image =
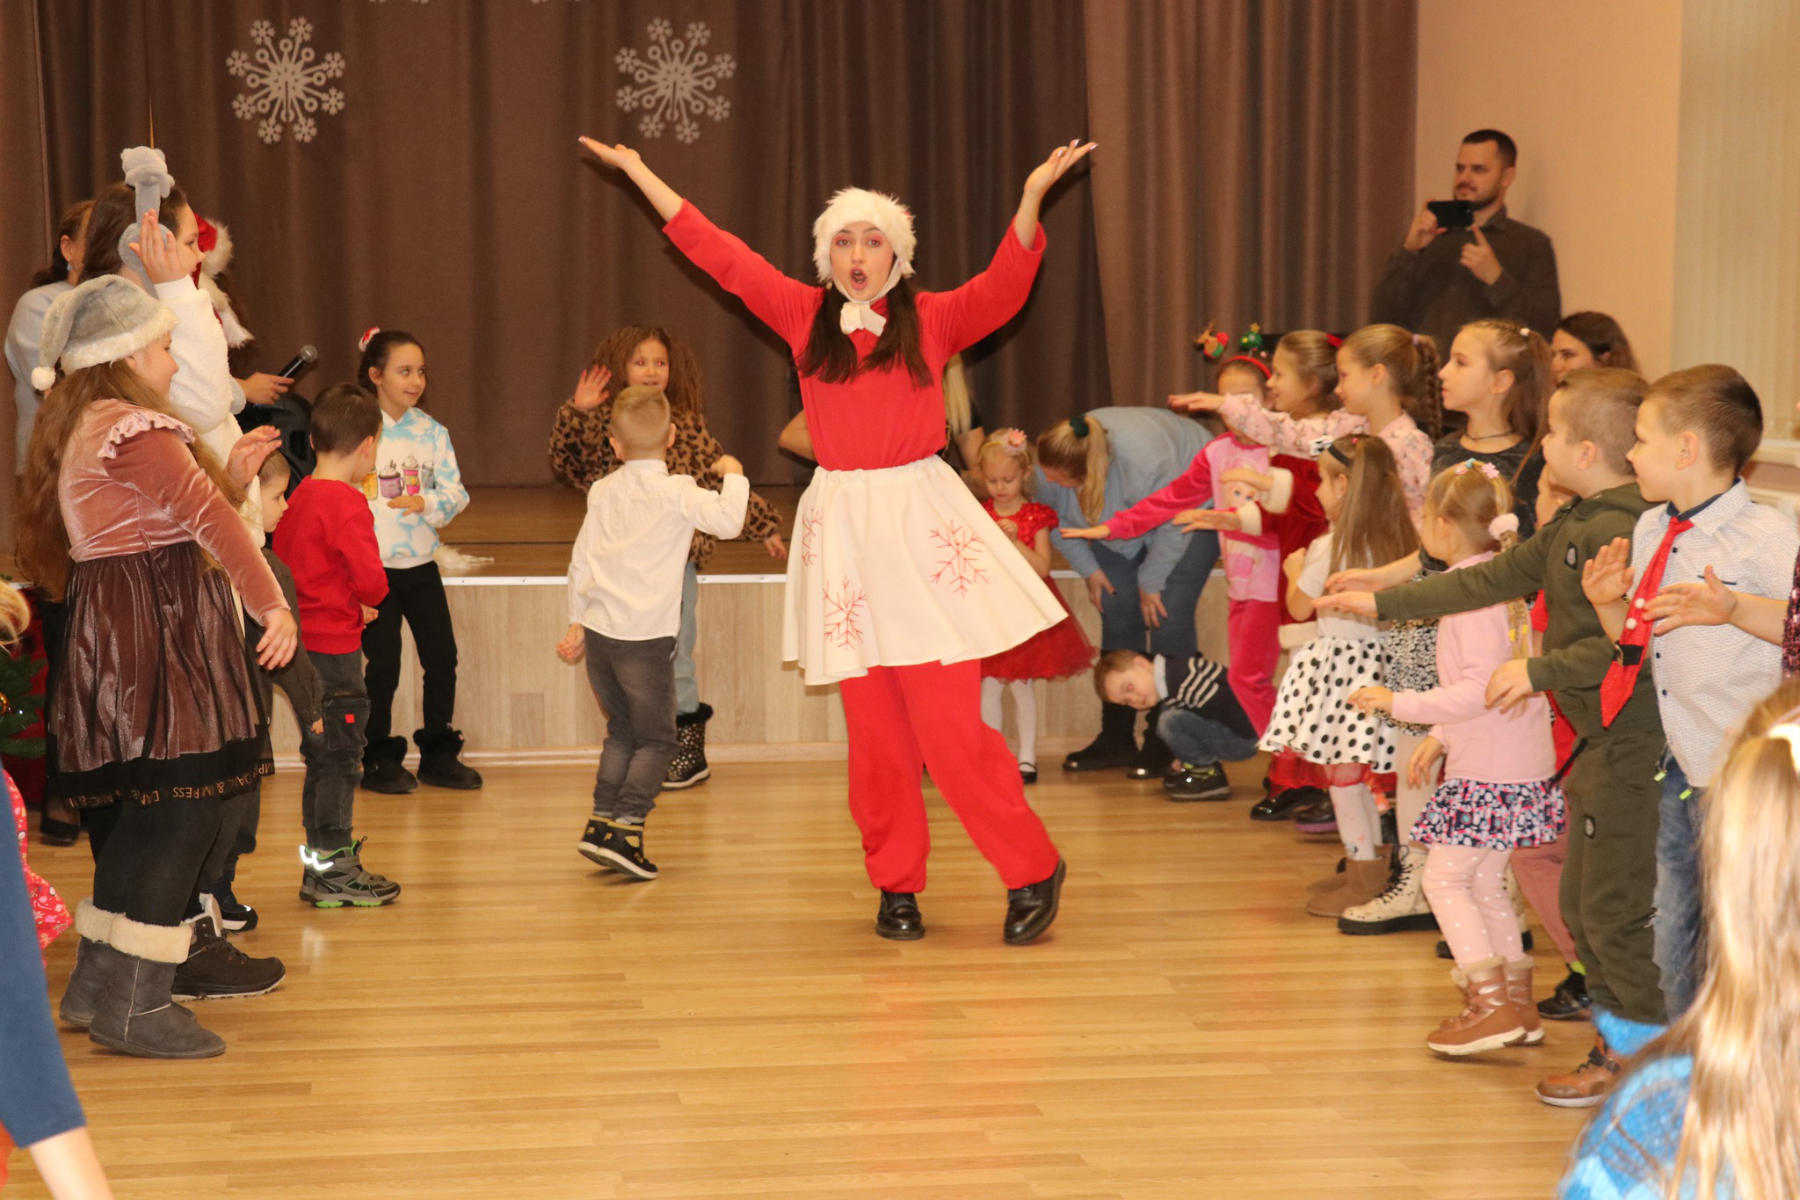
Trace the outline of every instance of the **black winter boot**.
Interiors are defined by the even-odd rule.
[[[682,790],[703,782],[710,777],[710,770],[705,754],[706,726],[714,712],[711,706],[702,702],[694,713],[678,713],[676,718],[678,750],[670,762],[663,786],[664,790]]]
[[[1094,741],[1087,746],[1068,755],[1064,760],[1063,769],[1069,771],[1085,771],[1122,768],[1132,765],[1137,760],[1138,748],[1134,733],[1138,711],[1126,706],[1103,701],[1101,731]],[[1166,761],[1157,774],[1158,779],[1168,765]]]
[[[461,762],[459,757],[463,747],[463,738],[459,731],[449,727],[436,730],[420,730],[415,732],[414,739],[421,753],[418,775],[419,781],[432,786],[457,790],[478,790],[484,785],[479,773]]]
[[[101,964],[107,954],[114,922],[119,915],[96,907],[89,897],[80,901],[75,912],[75,927],[79,937],[76,960],[59,1006],[59,1016],[66,1025],[81,1029],[89,1027],[99,1006],[104,974]]]
[[[225,1041],[200,1025],[191,1012],[171,999],[171,989],[177,965],[188,957],[191,932],[189,925],[159,926],[135,922],[120,915],[113,924],[113,942],[98,961],[104,975],[100,1003],[89,1029],[90,1040],[114,1050],[143,1058],[203,1058],[225,1053]]]
[[[404,765],[407,748],[406,739],[397,736],[383,739],[365,748],[361,788],[377,793],[398,795],[411,793],[417,789],[418,781]]]
[[[1175,756],[1156,731],[1156,714],[1158,710],[1153,710],[1144,737],[1142,747],[1135,759],[1127,768],[1125,774],[1129,778],[1142,781],[1161,780],[1171,772]]]

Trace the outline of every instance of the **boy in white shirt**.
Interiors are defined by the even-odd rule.
[[[571,665],[586,656],[588,678],[608,723],[595,785],[592,814],[577,849],[590,860],[639,880],[655,879],[658,868],[643,855],[643,827],[677,747],[673,654],[679,628],[682,579],[688,548],[695,528],[725,540],[739,535],[745,516],[749,490],[740,462],[727,454],[712,466],[724,479],[721,493],[701,487],[688,475],[669,475],[664,457],[674,438],[666,397],[655,387],[627,387],[614,401],[609,439],[623,466],[590,487],[586,517],[574,547],[569,572],[570,625],[556,652]]]

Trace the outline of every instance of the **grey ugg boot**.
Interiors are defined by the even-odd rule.
[[[75,927],[80,939],[77,946],[76,959],[59,1006],[59,1017],[66,1024],[77,1029],[87,1029],[91,1024],[100,1001],[103,983],[101,960],[107,956],[114,922],[120,915],[97,908],[90,897],[80,900],[75,913]]]
[[[225,1052],[224,1040],[201,1026],[190,1011],[170,999],[176,966],[187,959],[192,931],[188,925],[164,926],[136,922],[121,916],[114,921],[111,949],[116,952],[99,960],[104,983],[99,1005],[89,1029],[90,1040],[108,1048],[137,1057],[184,1059],[211,1057]]]

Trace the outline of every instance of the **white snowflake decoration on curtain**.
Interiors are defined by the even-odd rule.
[[[614,58],[619,70],[630,77],[636,86],[621,86],[616,93],[617,108],[625,112],[643,111],[638,130],[647,138],[658,138],[672,121],[676,139],[688,145],[698,140],[701,130],[695,118],[704,115],[719,123],[730,116],[730,100],[715,94],[720,81],[733,77],[737,66],[731,54],[710,55],[703,51],[712,34],[705,22],[689,23],[682,38],[673,38],[673,25],[660,17],[649,24],[647,32],[652,43],[641,56],[635,49],[622,48]]]
[[[238,118],[246,121],[261,116],[256,133],[266,145],[280,141],[286,124],[296,142],[312,142],[318,130],[311,113],[339,114],[346,104],[343,90],[326,86],[327,81],[344,76],[346,67],[342,53],[332,52],[320,58],[310,42],[314,28],[309,20],[297,16],[288,23],[287,36],[277,40],[274,25],[265,19],[252,22],[249,39],[258,47],[251,53],[235,49],[225,60],[229,76],[243,78],[248,89],[233,97],[232,108]]]

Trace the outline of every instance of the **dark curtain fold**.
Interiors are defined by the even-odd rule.
[[[1411,209],[1416,37],[1416,0],[1360,0],[1356,4],[1290,0],[1087,0],[1085,41],[1092,134],[1106,158],[1094,173],[1093,190],[1113,395],[1119,404],[1159,404],[1170,390],[1189,390],[1208,382],[1191,339],[1210,320],[1236,333],[1255,320],[1268,330],[1314,327],[1346,331],[1359,323],[1381,264],[1392,247],[1398,216]]]
[[[43,254],[56,210],[117,177],[119,149],[154,136],[201,211],[230,225],[238,248],[228,287],[259,342],[243,369],[273,369],[308,341],[322,354],[303,391],[352,375],[357,337],[370,324],[410,329],[428,348],[432,411],[450,427],[471,483],[544,483],[548,424],[598,340],[618,324],[661,321],[699,353],[712,428],[760,481],[793,477],[773,438],[798,401],[788,357],[764,328],[672,251],[636,190],[578,155],[577,133],[633,144],[676,189],[791,274],[811,278],[811,222],[832,190],[853,183],[896,192],[916,212],[922,284],[950,287],[985,264],[1010,220],[1025,175],[1056,143],[1087,134],[1103,143],[1091,167],[1053,193],[1044,217],[1051,251],[1025,315],[969,354],[975,396],[989,424],[1040,428],[1076,409],[1149,401],[1193,376],[1188,339],[1205,319],[1348,325],[1410,197],[1413,0],[1361,4],[910,0],[874,8],[820,0],[629,0],[623,3],[318,0],[0,0],[0,148],[18,171],[0,227],[0,267],[13,295]],[[727,118],[699,114],[686,141],[671,121],[653,138],[618,104],[620,55],[688,36],[695,22],[706,26],[705,54],[733,56]],[[253,22],[268,21],[276,44],[304,20],[299,46],[343,56],[341,112],[311,111],[307,140],[285,121],[272,142],[232,107],[251,88],[226,68],[233,52],[254,53]]]

